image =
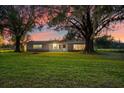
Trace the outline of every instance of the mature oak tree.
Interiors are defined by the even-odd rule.
[[[15,39],[16,42],[15,43],[16,49],[15,47],[15,52],[20,52],[20,43],[22,36],[24,36],[27,32],[31,30],[31,29],[34,24],[34,17],[35,19],[34,15],[34,11],[32,6],[3,6],[3,12],[4,16],[3,14],[4,17],[2,21],[2,23],[1,21],[3,27],[9,28],[12,34]]]
[[[20,47],[21,49],[21,41],[25,36],[27,33],[27,32],[31,31],[32,28],[37,25],[38,26],[42,27],[43,23],[40,21],[42,16],[43,16],[44,10],[42,9],[45,9],[41,6],[3,6],[3,13],[4,19],[3,17],[2,24],[0,24],[4,27],[9,28],[12,34],[15,39],[15,43],[16,49],[15,47],[15,52],[19,52],[21,51]]]
[[[58,25],[55,27],[61,27],[63,26],[65,28],[72,29],[74,30],[69,30],[74,36],[74,37],[78,38],[82,39],[81,38],[85,40],[85,47],[84,52],[87,53],[93,53],[94,51],[94,46],[93,41],[94,43],[94,39],[99,33],[100,35],[100,32],[104,31],[105,28],[109,29],[109,25],[113,23],[118,23],[116,22],[120,21],[124,19],[124,7],[122,6],[104,6],[100,5],[100,6],[91,5],[87,6],[89,5],[85,6],[58,6],[61,8],[51,8],[52,11],[53,9],[56,14],[53,18],[51,22],[51,24]]]

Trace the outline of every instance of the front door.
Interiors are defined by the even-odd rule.
[[[52,49],[55,50],[59,50],[60,49],[59,45],[60,46],[59,44],[55,43],[52,44]]]
[[[61,51],[59,52],[66,51],[67,51],[66,46],[65,44],[55,43],[53,43],[49,45],[49,51],[55,51],[53,52]]]

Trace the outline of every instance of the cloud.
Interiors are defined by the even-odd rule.
[[[58,39],[62,39],[65,34],[63,33],[65,32],[61,33],[63,32],[60,33],[55,31],[51,31],[47,30],[49,31],[44,31],[31,34],[31,40],[34,41],[45,41]]]
[[[66,30],[60,31],[58,32],[51,29],[50,30],[48,25],[45,25],[42,29],[38,30],[40,29],[35,28],[33,33],[30,33],[31,37],[32,40],[35,41],[41,41],[52,40],[59,39],[66,35],[67,33],[67,31]],[[112,26],[112,28],[116,31],[108,31],[108,35],[109,34],[113,36],[115,40],[122,40],[120,41],[124,42],[124,24],[122,24],[118,23],[118,24]]]

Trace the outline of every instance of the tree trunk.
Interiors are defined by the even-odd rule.
[[[27,52],[27,45],[28,44],[24,43],[22,44],[21,45],[21,51],[23,52]]]
[[[93,39],[87,38],[85,40],[85,44],[84,53],[89,54],[96,52],[94,50],[94,46]]]
[[[16,40],[15,47],[16,45],[15,52],[21,52],[20,49],[20,43],[21,37],[17,36],[16,35]]]

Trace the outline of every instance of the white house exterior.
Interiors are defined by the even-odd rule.
[[[52,41],[32,41],[28,42],[27,46],[27,50],[30,51],[50,51],[52,52],[57,51],[55,52],[59,51],[57,52],[71,51],[80,51],[84,49],[85,45],[83,41],[59,41],[56,40]]]

